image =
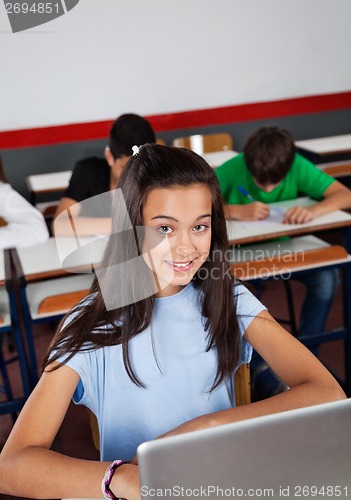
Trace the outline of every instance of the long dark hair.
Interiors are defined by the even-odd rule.
[[[216,175],[207,162],[195,153],[186,149],[150,144],[140,147],[140,152],[129,160],[119,180],[118,187],[122,191],[131,225],[134,230],[143,226],[142,212],[148,193],[153,189],[159,187],[167,188],[200,184],[208,186],[212,196],[212,236],[209,257],[193,278],[194,287],[198,290],[198,296],[208,340],[207,350],[216,348],[218,360],[217,372],[212,388],[216,387],[235,371],[240,357],[240,337],[233,291],[233,281],[229,274],[229,266],[225,258],[228,248],[228,244],[222,197]],[[142,382],[136,376],[129,358],[129,340],[145,330],[151,323],[154,304],[154,296],[148,297],[131,304],[107,310],[99,284],[95,278],[89,297],[75,307],[54,339],[51,351],[44,362],[44,368],[51,362],[67,354],[69,360],[77,351],[122,344],[125,369],[132,381],[138,385],[143,386]],[[114,281],[112,268],[116,268],[116,242],[115,235],[121,234],[121,218],[116,216],[116,202],[112,207],[112,235],[106,248],[102,269],[106,271],[102,281],[113,282],[114,292],[121,292],[139,285],[136,274],[120,276],[118,281]],[[123,253],[117,258],[122,261],[128,257]],[[127,231],[123,234],[129,234],[134,231]],[[139,247],[137,254],[142,255]],[[133,241],[137,235],[133,233]]]

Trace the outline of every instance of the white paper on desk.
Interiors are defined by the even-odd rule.
[[[261,220],[249,221],[241,221],[242,225],[247,228],[251,228],[281,224],[283,222],[285,214],[285,210],[281,207],[271,207],[269,216],[265,219]]]

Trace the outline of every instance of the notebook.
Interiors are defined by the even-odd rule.
[[[243,497],[256,498],[318,498],[322,499],[351,497],[351,399],[343,400],[256,418],[172,437],[142,443],[138,448],[142,498],[205,498],[210,499]]]

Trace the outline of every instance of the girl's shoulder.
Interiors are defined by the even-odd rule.
[[[236,304],[237,314],[239,316],[252,316],[254,317],[266,308],[245,285],[241,283],[236,281],[233,285],[233,291]]]

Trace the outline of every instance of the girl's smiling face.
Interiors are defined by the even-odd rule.
[[[193,184],[188,186],[178,186],[171,188],[155,188],[148,193],[143,210],[143,222],[146,230],[143,250],[145,262],[152,269],[158,285],[159,291],[156,296],[161,297],[175,294],[188,284],[198,270],[206,260],[209,254],[211,243],[211,223],[212,201],[211,190],[204,184]]]

